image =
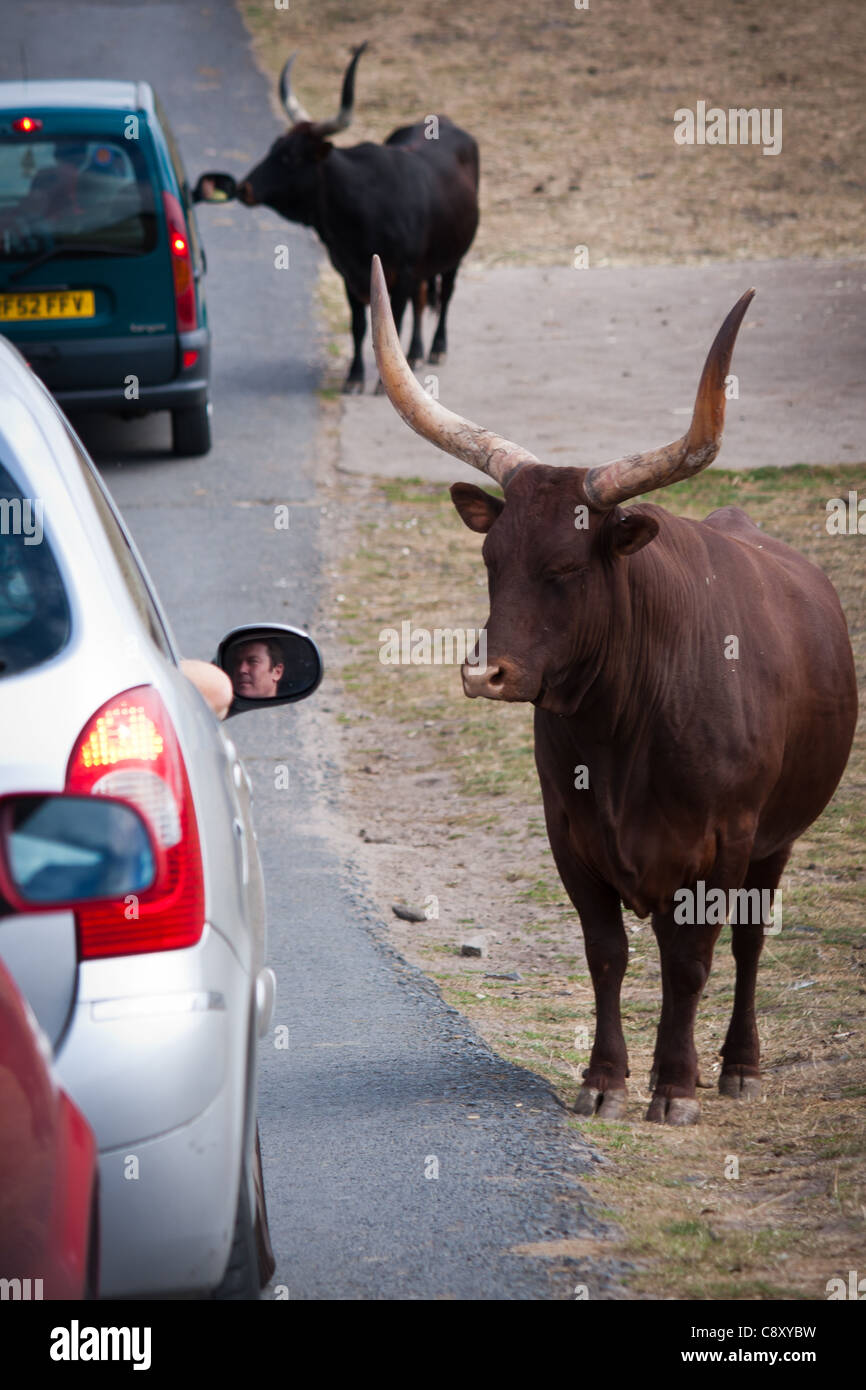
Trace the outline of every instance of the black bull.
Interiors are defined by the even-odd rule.
[[[441,363],[447,350],[446,317],[460,262],[470,246],[478,224],[479,155],[475,140],[443,115],[430,115],[421,122],[395,130],[383,145],[367,142],[345,149],[334,147],[325,136],[350,124],[354,98],[354,73],[363,45],[355,53],[345,73],[340,114],[330,121],[311,122],[290,92],[290,60],[281,77],[280,92],[293,128],[276,140],[265,158],[249,172],[239,187],[239,198],[249,206],[265,204],[287,219],[314,228],[327,250],[332,264],[344,280],[352,316],[353,357],[343,390],[363,392],[364,374],[362,351],[369,297],[369,265],[373,254],[378,254],[383,265],[398,332],[407,302],[413,301],[414,321],[408,361],[414,366],[422,359],[421,320],[425,303],[438,304],[439,317],[428,361]]]

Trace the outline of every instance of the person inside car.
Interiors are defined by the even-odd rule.
[[[61,141],[54,145],[53,151],[55,163],[39,170],[32,179],[28,195],[19,208],[19,212],[26,213],[31,219],[57,223],[65,221],[78,210],[77,198],[78,178],[87,155],[88,145],[84,142]]]
[[[232,651],[233,681],[234,690],[237,695],[250,699],[268,699],[276,696],[285,669],[283,655],[279,645],[274,639],[255,639],[237,644]]]

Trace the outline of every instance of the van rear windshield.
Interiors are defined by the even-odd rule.
[[[120,137],[90,138],[80,135],[54,136],[49,139],[9,137],[0,138],[0,260],[28,260],[50,252],[66,255],[143,254],[154,249],[157,234],[153,192],[140,143]]]
[[[20,673],[47,661],[64,647],[70,635],[70,612],[61,578],[44,532],[44,508],[42,499],[24,496],[12,476],[0,462],[0,678]]]

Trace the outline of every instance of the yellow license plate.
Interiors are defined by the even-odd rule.
[[[70,319],[81,319],[95,316],[95,298],[93,290],[70,290],[66,291],[0,293],[0,322]]]

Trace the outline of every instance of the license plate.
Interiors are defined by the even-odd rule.
[[[95,296],[93,290],[68,290],[70,291],[0,293],[0,322],[70,319],[81,319],[95,316]]]

